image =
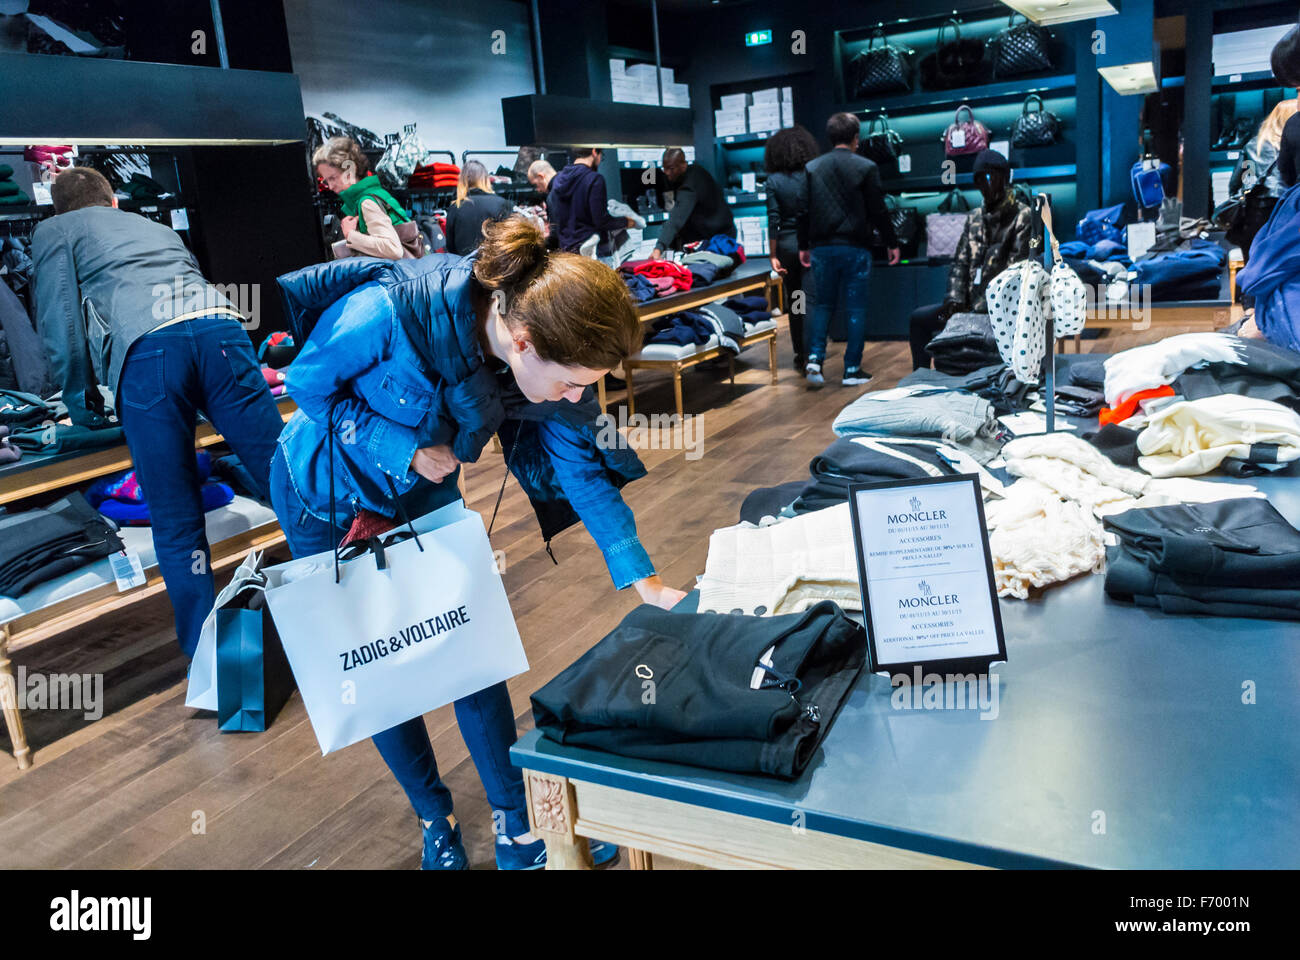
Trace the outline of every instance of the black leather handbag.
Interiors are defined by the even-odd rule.
[[[1049,57],[1048,44],[1051,35],[1047,29],[1029,21],[1021,15],[1013,13],[1009,18],[1008,25],[988,41],[994,77],[1000,79],[1049,70],[1053,66]],[[1021,16],[1022,23],[1015,22],[1017,16]]]
[[[1020,148],[1040,147],[1050,145],[1058,141],[1061,133],[1061,122],[1055,114],[1044,109],[1041,97],[1036,94],[1032,94],[1025,98],[1021,113],[1012,126],[1012,146]],[[1030,111],[1031,103],[1037,103],[1037,110]]]
[[[925,234],[924,223],[916,207],[902,206],[896,197],[886,194],[885,199],[891,223],[898,241],[901,256],[905,258],[916,256],[921,240]],[[876,250],[883,253],[886,248],[885,240],[879,236],[879,231],[873,228],[874,241],[873,246]]]
[[[883,166],[890,166],[896,164],[903,140],[901,134],[889,128],[887,115],[882,111],[880,115],[874,117],[869,121],[865,135],[860,139],[859,154]]]
[[[946,89],[980,83],[987,79],[988,70],[984,55],[984,44],[977,40],[961,38],[959,21],[950,17],[939,29],[936,50],[921,60],[921,85],[928,89]],[[950,30],[952,38],[944,39]]]
[[[877,27],[873,31],[867,47],[850,61],[849,68],[851,97],[862,98],[887,93],[910,91],[912,86],[912,66],[910,58],[913,52],[908,48],[892,44],[886,39],[882,28]],[[875,46],[878,38],[881,45]]]
[[[1248,250],[1255,235],[1269,219],[1279,198],[1268,185],[1267,180],[1277,164],[1275,159],[1251,187],[1229,198],[1215,208],[1212,218],[1216,225],[1225,230],[1225,236],[1230,242]]]

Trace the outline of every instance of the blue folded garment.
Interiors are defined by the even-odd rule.
[[[743,316],[756,311],[765,311],[769,310],[767,298],[761,296],[743,296],[733,297],[724,301],[724,305]]]
[[[151,526],[150,510],[147,502],[128,502],[112,499],[104,499],[97,506],[98,512],[121,526]],[[203,511],[207,512],[231,503],[234,497],[233,489],[226,484],[214,481],[201,485],[201,496]]]
[[[646,278],[637,274],[627,273],[620,273],[635,302],[642,303],[655,299],[656,290],[653,284]]]
[[[1071,258],[1086,258],[1090,256],[1088,244],[1081,241],[1071,241],[1059,244],[1059,251],[1061,256]]]
[[[721,269],[717,265],[702,261],[685,264],[693,276],[693,283],[692,288],[713,283]]]
[[[739,257],[739,245],[736,239],[725,234],[716,234],[703,244],[700,249],[726,256]]]
[[[652,333],[647,339],[647,343],[665,343],[679,345],[686,345],[704,343],[715,333],[714,325],[704,317],[691,311],[657,319],[653,323]]]
[[[1125,244],[1111,239],[1103,239],[1098,241],[1089,248],[1087,254],[1088,258],[1101,261],[1112,260],[1128,260],[1127,248]]]

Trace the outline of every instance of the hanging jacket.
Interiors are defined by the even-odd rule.
[[[1255,322],[1265,338],[1271,342],[1294,351],[1300,351],[1300,245],[1294,241],[1300,228],[1300,193],[1294,186],[1283,193],[1268,220],[1256,235],[1251,246],[1249,263],[1237,275],[1237,284],[1242,293],[1255,297]]]
[[[296,491],[315,517],[328,521],[327,490],[329,465],[326,423],[335,418],[335,486],[338,501],[388,516],[394,513],[389,480],[400,497],[423,479],[408,467],[417,448],[447,443],[461,462],[474,462],[494,433],[499,434],[510,469],[530,498],[546,541],[581,518],[604,554],[619,588],[654,572],[635,534],[635,522],[616,490],[647,472],[634,452],[624,445],[596,442],[604,427],[590,389],[581,402],[530,403],[522,396],[507,369],[496,372],[481,350],[472,292],[474,258],[432,255],[416,260],[347,259],[308,267],[277,278],[295,342],[305,345],[288,372],[288,385],[300,409],[280,436]]]
[[[794,779],[806,769],[867,659],[865,631],[831,602],[822,602],[801,613],[770,617],[704,613],[675,613],[645,604],[631,611],[609,635],[531,697],[536,726],[551,740],[637,758]]]

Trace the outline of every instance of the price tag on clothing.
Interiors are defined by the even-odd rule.
[[[963,148],[966,144],[965,132],[959,128],[952,131],[949,139],[950,145],[954,148]]]
[[[133,551],[121,551],[109,557],[113,574],[120,592],[142,586],[146,583],[146,579],[139,556]]]
[[[32,185],[32,190],[34,201],[36,205],[52,205],[52,200],[50,184],[43,182],[34,182]]]
[[[910,154],[903,154],[898,157],[898,168],[901,173],[911,173],[912,165]]]
[[[1149,222],[1130,223],[1126,228],[1128,253],[1131,260],[1135,260],[1144,255],[1155,242],[1156,236],[1155,222]]]
[[[177,208],[170,211],[171,225],[174,230],[189,230],[187,209]]]
[[[977,286],[980,284],[982,276],[982,266],[976,268],[975,272],[972,279],[972,283]]]

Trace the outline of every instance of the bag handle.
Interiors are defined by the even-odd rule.
[[[1029,94],[1026,98],[1022,106],[1022,115],[1030,113],[1029,107],[1032,102],[1036,102],[1038,107],[1037,113],[1042,113],[1044,110],[1043,102],[1039,94]]]
[[[1060,262],[1059,245],[1053,230],[1050,200],[1044,192],[1037,195],[1041,200],[1040,215],[1046,236],[1050,244],[1052,263],[1054,265]]]
[[[1029,23],[1028,17],[1014,10],[1008,17],[1008,30],[1016,25],[1015,19],[1018,15],[1025,23]]]
[[[955,35],[954,42],[960,42],[961,37],[959,25],[959,21],[955,18],[949,18],[939,28],[937,39],[937,46],[940,47],[944,46],[944,30],[951,25]]]
[[[965,110],[971,123],[974,123],[973,111],[969,104],[963,103],[956,109],[954,116],[954,124],[960,125],[961,121],[961,112]]]
[[[939,211],[945,213],[953,212],[952,208],[960,204],[962,212],[969,212],[969,203],[959,189],[954,188],[946,195],[939,205]]]
[[[878,38],[882,41],[883,47],[887,49],[889,45],[882,26],[877,26],[872,29],[867,48],[868,52],[873,49],[875,40]]]

